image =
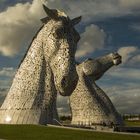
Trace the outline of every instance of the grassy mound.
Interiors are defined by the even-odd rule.
[[[0,138],[4,139],[13,140],[139,140],[140,138],[140,136],[131,135],[117,134],[110,133],[94,132],[77,130],[73,130],[61,128],[57,128],[44,126],[28,125],[0,125]]]

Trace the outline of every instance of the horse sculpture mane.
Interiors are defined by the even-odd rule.
[[[39,30],[33,39],[23,59],[20,64],[15,76],[11,87],[5,99],[5,100],[0,109],[0,123],[17,124],[44,124],[53,123],[53,119],[58,117],[56,106],[56,102],[57,92],[64,96],[69,96],[75,88],[78,78],[75,65],[75,53],[78,40],[79,42],[80,36],[76,31],[74,27],[81,19],[81,17],[76,18],[72,20],[64,13],[54,9],[50,9],[43,5],[44,9],[48,16],[42,19],[43,25]]]

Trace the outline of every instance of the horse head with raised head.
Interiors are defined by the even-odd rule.
[[[118,53],[114,52],[115,53],[111,53],[107,55],[100,57],[96,59],[92,59],[90,58],[83,62],[83,70],[85,74],[86,75],[92,77],[92,78],[94,81],[100,79],[106,71],[110,68],[115,65],[119,65],[122,61],[122,58]]]
[[[70,103],[72,115],[72,122],[70,122],[74,125],[79,125],[88,126],[96,124],[101,125],[105,124],[108,125],[114,124],[117,125],[123,125],[123,120],[120,114],[118,113],[113,104],[109,98],[103,90],[96,84],[96,80],[100,79],[106,71],[110,68],[115,65],[119,65],[121,62],[121,56],[117,53],[113,53],[94,59],[90,58],[81,63],[77,65],[77,71],[79,78],[77,86],[73,93],[70,97]]]

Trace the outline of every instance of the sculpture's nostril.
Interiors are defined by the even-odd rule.
[[[116,65],[120,65],[118,64],[122,63],[122,60],[120,55],[118,58],[113,59],[113,63]]]
[[[66,87],[67,83],[66,85],[66,77],[63,77],[62,81],[61,79],[61,83],[62,87]]]

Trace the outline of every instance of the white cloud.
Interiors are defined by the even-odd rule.
[[[15,73],[15,69],[12,67],[5,67],[1,69],[0,70],[0,76],[7,77],[13,77]]]
[[[138,55],[134,54],[138,52],[137,47],[124,47],[120,49],[121,56],[122,55],[124,58],[124,64],[116,67],[117,66],[115,66],[105,73],[105,75],[97,82],[105,92],[111,99],[117,109],[122,113],[140,113],[140,107],[139,109],[140,104],[139,100],[140,96],[140,85],[139,87],[140,79],[140,70],[139,68],[131,67],[129,66],[132,66],[132,62],[131,61],[135,62],[135,64],[139,65],[138,61],[139,59]],[[127,66],[126,68],[126,64],[128,64]],[[132,59],[136,58],[135,59],[135,60]]]
[[[6,88],[0,88],[0,107],[3,102],[5,98],[8,91]]]
[[[128,46],[124,47],[121,47],[118,51],[118,52],[122,57],[122,66],[126,66],[138,68],[140,67],[139,62],[140,64],[140,54],[139,56],[140,52],[140,49],[136,46]]]
[[[139,9],[140,11],[139,7],[140,9],[140,0],[119,0],[120,7],[131,10],[135,10]]]
[[[42,6],[42,2],[39,0],[33,0],[33,4],[28,2],[23,4],[21,3],[16,5],[12,7],[8,7],[8,9],[7,10],[0,13],[0,37],[1,35],[0,42],[0,53],[6,56],[12,56],[16,54],[20,51],[23,46],[26,47],[29,42],[35,33],[37,29],[40,25],[41,23],[39,20],[43,15],[44,14]],[[136,14],[134,11],[135,7],[140,7],[138,3],[140,2],[137,0],[133,0],[133,2],[130,0],[103,0],[105,1],[99,0],[88,0],[88,2],[84,0],[73,0],[69,1],[61,0],[47,0],[48,7],[49,6],[53,8],[58,8],[65,11],[72,17],[78,16],[81,15],[83,16],[83,22],[97,20],[104,18],[118,16],[126,15],[129,13]],[[103,41],[101,37],[104,37],[104,32],[94,25],[90,25],[92,26],[87,27],[86,31],[82,36],[83,36],[88,39],[88,41],[84,41],[84,37],[81,41],[82,46],[80,47],[88,46],[88,47],[87,51],[84,47],[85,53],[85,54],[88,53],[94,49],[91,46],[91,43],[95,42],[96,43],[92,45],[95,49],[97,44],[99,43],[99,48],[102,47]],[[81,51],[82,52],[77,52],[77,56],[84,55],[84,50],[83,52]],[[85,36],[86,32],[90,33],[89,34],[88,37],[90,37],[90,39]],[[93,41],[91,41],[92,35],[94,36]],[[97,33],[97,39],[95,36],[95,31]],[[90,28],[94,33],[89,32]],[[98,39],[98,34],[102,36]]]
[[[121,47],[118,51],[118,52],[122,57],[122,59],[123,63],[127,63],[128,60],[135,55],[136,52],[137,54],[138,49],[139,51],[138,47],[134,46],[127,46],[125,47]]]
[[[139,32],[140,30],[140,23],[136,23],[138,24],[134,24],[130,25],[130,28],[134,30],[135,31]]]
[[[128,80],[126,79],[133,80],[139,80],[140,82],[140,70],[139,69],[131,68],[124,68],[118,67],[120,68],[115,68],[111,70],[109,71],[111,72],[106,73],[109,75],[107,76],[112,76],[112,78],[120,78],[124,80]]]
[[[139,85],[140,81],[140,69],[135,66],[138,66],[139,68],[140,58],[140,54],[139,56],[140,51],[138,47],[136,46],[124,46],[126,47],[121,47],[118,51],[121,56],[122,56],[123,60],[123,64],[120,65],[116,67],[117,66],[115,66],[106,72],[104,76],[98,81],[98,84],[101,86],[111,99],[114,104],[121,113],[140,113],[140,107],[139,109],[140,104],[139,100],[140,96],[140,89]]]
[[[139,101],[140,97],[140,85],[139,87],[140,79],[140,71],[139,69],[131,68],[117,67],[119,68],[114,67],[114,68],[110,70],[106,73],[104,77],[103,77],[97,82],[98,84],[105,92],[109,97],[119,112],[124,113],[140,113],[140,107],[139,109],[140,103]]]
[[[34,0],[32,4],[28,3],[28,2],[24,4],[19,3],[12,7],[7,7],[9,8],[5,11],[0,13],[0,53],[6,56],[12,56],[18,53],[22,47],[28,44],[35,32],[39,26],[41,22],[39,20],[43,14],[43,11],[41,3],[40,4],[39,0]]]
[[[15,74],[15,70],[16,71],[14,68],[10,67],[4,67],[6,68],[1,68],[0,70],[0,93],[2,90],[1,89],[9,89],[10,85],[12,84],[12,80]]]
[[[57,98],[57,106],[58,112],[60,116],[66,115],[70,115],[70,109],[69,105],[68,101],[69,103],[69,98],[68,97],[64,97],[60,95],[58,95]]]
[[[87,56],[87,55],[92,53],[96,50],[101,49],[104,47],[104,43],[106,35],[104,31],[97,26],[92,24],[90,26],[86,27],[85,32],[81,34],[81,39],[78,46],[79,46],[77,51],[76,53],[76,57],[78,58],[83,56]]]
[[[139,54],[135,56],[129,61],[131,65],[135,66],[140,67],[139,63],[140,65],[140,54]]]
[[[8,92],[8,90],[12,82],[12,80],[15,74],[15,69],[11,67],[7,67],[0,69],[0,106],[4,100],[4,99]]]
[[[125,16],[123,15],[133,14],[135,15],[139,13],[138,11],[140,11],[140,4],[139,0],[104,0],[87,0],[89,1],[81,0],[72,0],[68,1],[64,0],[48,0],[48,5],[54,8],[64,9],[67,13],[73,17],[81,15],[83,16],[83,20],[84,22],[94,20],[99,20],[105,18],[112,17]]]
[[[103,88],[104,90],[108,95],[119,112],[124,113],[140,113],[140,107],[139,109],[140,103],[139,101],[140,97],[140,93],[139,95],[140,89],[139,85],[135,83],[135,85],[132,83],[126,84],[121,83],[120,85],[113,85],[110,87],[107,86]]]

